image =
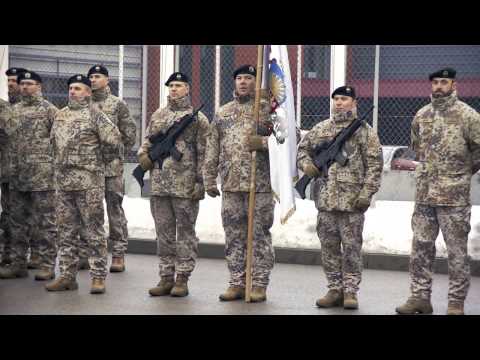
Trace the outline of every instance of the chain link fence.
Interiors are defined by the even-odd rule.
[[[458,90],[459,98],[480,112],[480,45],[385,45],[380,46],[370,45],[355,45],[348,47],[347,64],[347,83],[355,87],[359,96],[359,113],[366,111],[374,102],[375,75],[377,71],[378,84],[378,108],[377,129],[382,145],[408,146],[410,142],[410,129],[413,118],[419,109],[430,102],[431,85],[427,78],[429,74],[443,67],[452,67],[457,70]],[[373,122],[373,114],[369,119],[371,125]],[[376,56],[378,56],[377,69],[375,64]]]
[[[480,111],[480,45],[401,45],[353,45],[347,46],[346,61],[346,84],[355,86],[358,96],[358,109],[360,114],[366,112],[374,103],[378,103],[378,115],[372,114],[366,120],[377,127],[382,145],[408,145],[410,140],[410,125],[415,114],[421,107],[429,102],[430,88],[428,74],[442,67],[449,66],[457,69],[459,98]],[[110,74],[110,86],[114,95],[121,95],[128,105],[137,125],[137,143],[127,160],[135,161],[134,153],[144,134],[144,130],[153,113],[160,107],[160,89],[165,86],[160,81],[161,45],[9,45],[9,66],[23,67],[39,73],[43,79],[43,96],[60,108],[66,105],[68,99],[67,78],[76,73],[86,73],[91,66],[98,63],[106,66]],[[175,47],[176,55],[175,69],[188,74],[192,83],[192,103],[195,108],[204,103],[203,111],[211,122],[218,107],[233,99],[234,81],[232,76],[234,69],[243,64],[257,65],[257,45],[180,45]],[[288,45],[291,73],[297,114],[297,123],[302,130],[309,130],[316,124],[330,116],[331,45]],[[375,86],[378,96],[375,100]]]
[[[329,45],[303,45],[301,48],[302,67],[301,76],[301,115],[300,128],[303,130],[309,130],[319,122],[329,118],[330,116],[330,76],[331,50]]]
[[[357,109],[359,116],[365,113],[374,105],[374,84],[375,62],[375,45],[353,45],[347,47],[346,74],[346,84],[347,84],[355,88],[357,99]],[[373,126],[373,112],[365,119],[369,124]]]
[[[137,147],[140,141],[142,118],[142,57],[143,45],[129,45],[123,46],[123,59],[121,59],[120,46],[116,45],[9,45],[9,66],[22,67],[38,73],[42,78],[42,92],[44,97],[60,109],[68,104],[68,88],[67,84],[68,78],[77,73],[86,74],[91,66],[98,64],[104,65],[109,70],[109,85],[113,94],[119,97],[119,81],[123,81],[122,96],[129,106],[130,111],[137,124]],[[119,80],[120,65],[123,65],[123,78]],[[132,154],[128,154],[130,159]]]

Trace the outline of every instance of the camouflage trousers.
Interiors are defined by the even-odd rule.
[[[88,245],[90,272],[91,278],[105,279],[107,275],[107,243],[104,228],[104,208],[103,204],[104,192],[104,187],[100,188],[77,191],[59,191],[57,197],[57,215],[59,239],[59,265],[61,278],[75,279],[78,271],[78,264],[79,258],[78,253],[80,244],[83,240],[80,237],[80,228],[84,229],[84,235]]]
[[[55,208],[56,195],[55,191],[35,191],[27,192],[11,190],[10,195],[10,227],[12,243],[12,262],[21,265],[25,265],[27,260],[27,251],[30,244],[31,255],[39,256],[40,266],[50,270],[54,269],[57,252],[57,226]]]
[[[468,236],[470,229],[471,206],[459,207],[433,207],[419,204],[415,204],[415,209],[412,218],[413,240],[410,262],[411,292],[412,296],[429,299],[432,291],[432,276],[436,250],[435,243],[440,228],[444,237],[448,255],[449,290],[448,295],[448,300],[465,301],[470,285],[470,264],[467,249]]]
[[[188,277],[194,269],[198,252],[198,239],[195,232],[195,225],[199,210],[199,201],[173,197],[152,195],[150,199],[151,212],[154,219],[158,246],[157,250],[159,258],[159,276],[173,276],[175,273],[184,275]]]
[[[321,254],[322,264],[327,280],[329,289],[342,290],[346,293],[357,293],[359,289],[359,285],[361,281],[361,275],[363,267],[361,250],[363,241],[362,235],[364,223],[364,213],[360,212],[326,211],[319,211],[317,218],[317,232],[321,245]]]
[[[0,197],[2,211],[0,217],[0,229],[3,230],[3,234],[0,237],[0,254],[2,261],[5,259],[10,258],[11,254],[11,235],[9,222],[10,212],[9,198],[10,196],[9,183],[1,183],[1,199]]]
[[[115,177],[105,177],[105,196],[106,206],[109,224],[109,242],[112,247],[112,257],[123,257],[127,251],[128,243],[128,235],[127,222],[122,205],[124,192],[124,184],[123,175]],[[80,258],[88,258],[88,251],[84,228],[80,229],[80,237],[84,240],[79,249],[79,254]]]
[[[226,241],[225,255],[230,275],[230,286],[234,286],[245,287],[246,275],[246,248],[248,232],[248,213],[249,193],[245,192],[222,192],[222,206],[221,210],[222,222],[225,233]],[[252,265],[252,285],[259,287],[268,287],[270,274],[273,268],[275,259],[270,230],[273,224],[274,216],[274,202],[272,193],[256,193],[254,216],[253,254]]]

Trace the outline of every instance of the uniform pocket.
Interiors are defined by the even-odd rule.
[[[346,168],[341,171],[337,173],[337,178],[336,186],[337,184],[338,203],[340,209],[346,210],[350,210],[355,207],[355,203],[362,188],[364,183],[363,178],[360,177],[359,174]]]
[[[53,161],[53,159],[51,155],[47,154],[29,154],[25,155],[25,162],[30,164],[43,163],[52,163]]]
[[[89,164],[93,165],[95,164],[97,160],[97,156],[96,155],[88,154],[69,154],[68,157],[67,163],[71,165],[89,165]]]

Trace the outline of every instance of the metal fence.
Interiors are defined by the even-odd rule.
[[[458,70],[458,93],[460,98],[480,112],[480,45],[429,46],[365,45],[347,45],[346,74],[346,83],[356,88],[359,99],[359,112],[363,113],[373,104],[377,105],[378,110],[367,119],[377,130],[383,145],[408,145],[410,136],[410,125],[416,111],[429,102],[430,85],[427,78],[428,73],[445,66],[452,66]],[[164,83],[160,83],[161,51],[160,45],[10,45],[9,50],[9,65],[23,67],[39,72],[44,80],[43,91],[45,97],[59,107],[63,107],[67,102],[67,78],[76,73],[86,73],[93,64],[104,64],[109,69],[112,92],[122,97],[128,104],[131,112],[137,123],[137,147],[140,143],[145,127],[154,111],[158,109]],[[216,110],[233,98],[234,81],[232,75],[235,68],[243,64],[256,64],[256,45],[175,45],[176,58],[175,69],[186,73],[192,80],[192,101],[194,106],[204,103],[204,112],[211,121]],[[330,116],[331,45],[289,45],[288,48],[297,115],[297,125],[306,130]]]
[[[141,129],[142,113],[142,57],[143,45],[127,45],[123,46],[115,45],[9,45],[9,66],[23,67],[39,73],[42,78],[42,92],[45,98],[60,108],[66,106],[68,99],[68,90],[67,81],[70,76],[79,73],[86,74],[91,66],[98,64],[106,66],[109,72],[110,86],[113,94],[121,97],[127,102],[131,113],[137,124],[137,130]],[[137,131],[137,145],[140,141],[141,131]]]
[[[408,145],[410,141],[410,126],[416,112],[422,107],[430,102],[431,87],[428,78],[428,74],[447,66],[455,68],[457,72],[459,98],[480,111],[480,45],[443,45],[439,46],[421,45],[384,45],[380,46],[370,45],[356,45],[348,47],[347,64],[347,83],[356,87],[360,96],[359,103],[360,113],[374,103],[378,104],[378,113],[375,123],[382,145]],[[374,123],[372,115],[369,122]]]

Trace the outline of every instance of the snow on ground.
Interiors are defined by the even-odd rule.
[[[367,211],[364,229],[364,238],[363,251],[367,253],[409,254],[412,240],[411,219],[415,203],[407,201],[376,201],[374,206]],[[316,232],[316,219],[317,213],[313,201],[296,199],[296,211],[284,226],[280,224],[277,206],[275,212],[275,220],[272,232],[274,246],[294,248],[319,249],[320,245]],[[219,197],[214,199],[207,196],[200,204],[200,210],[196,227],[197,235],[202,243],[224,243],[224,234],[221,221],[221,201]],[[149,199],[141,198],[133,198],[125,196],[123,204],[128,222],[129,237],[155,240],[154,222],[150,212]],[[480,206],[473,206],[471,222],[472,228],[469,238],[469,254],[474,259],[480,259],[480,236],[479,232],[480,216]],[[446,250],[441,232],[436,242],[437,256],[446,257]],[[108,222],[106,217],[106,228],[108,232]]]

